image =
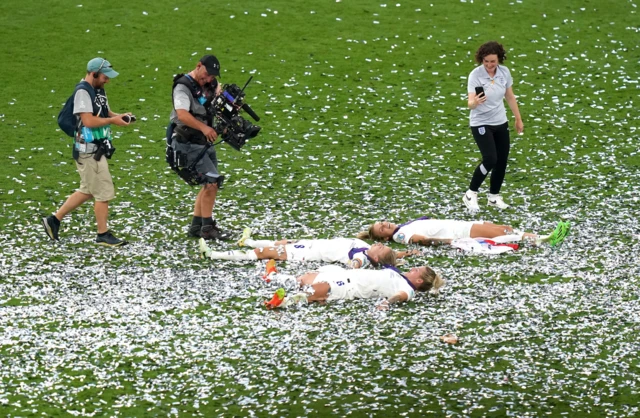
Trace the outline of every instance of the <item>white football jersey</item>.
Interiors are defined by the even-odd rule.
[[[351,270],[333,268],[329,269],[321,269],[320,273],[313,283],[326,282],[330,284],[331,291],[327,300],[364,298],[365,299],[374,298],[388,298],[393,296],[402,291],[407,294],[409,300],[413,299],[415,295],[415,289],[408,279],[393,269],[389,268],[385,268],[381,270]]]

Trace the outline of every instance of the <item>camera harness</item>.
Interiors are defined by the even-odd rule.
[[[194,99],[204,107],[206,114],[204,118],[197,115],[190,109],[189,113],[194,117],[204,122],[215,130],[222,139],[214,144],[209,143],[201,132],[185,125],[177,125],[171,122],[167,129],[167,144],[166,161],[176,173],[191,185],[199,184],[203,178],[195,171],[195,166],[206,153],[209,147],[225,142],[237,150],[244,146],[247,140],[256,136],[260,130],[260,126],[254,125],[242,118],[238,113],[240,109],[246,111],[254,120],[259,121],[259,117],[244,100],[244,90],[252,79],[251,76],[242,89],[234,84],[224,84],[222,93],[216,96],[215,92],[218,86],[217,80],[209,86],[201,87],[189,74],[179,74],[174,77],[172,91],[172,103],[173,101],[173,92],[178,84],[186,85]],[[174,150],[171,145],[175,137],[180,142],[204,145],[204,149],[188,167],[186,155]],[[205,93],[206,88],[212,89],[209,99]],[[224,176],[220,176],[218,186],[222,181]],[[216,122],[214,127],[214,117]]]
[[[191,164],[187,165],[187,160],[186,155],[174,150],[171,145],[173,139],[174,131],[177,125],[171,121],[167,131],[167,138],[166,161],[177,174],[190,185],[196,185],[201,184],[203,179],[197,172],[195,168],[197,164],[204,156],[209,148],[220,143],[212,144],[207,142],[202,150]],[[210,126],[212,125],[213,115],[209,109],[210,101],[202,100],[205,97],[202,89],[189,74],[179,74],[174,77],[172,89],[172,105],[173,103],[173,92],[178,84],[185,85],[190,91],[194,99],[199,103],[204,106],[207,113],[206,118],[203,122]],[[225,177],[220,175],[218,185],[220,187]],[[197,119],[201,120],[190,108],[189,112]],[[214,92],[217,85],[217,80],[214,80],[216,84],[212,85]],[[189,138],[185,138],[187,142],[198,143],[189,140]]]
[[[98,149],[88,154],[94,154],[94,157],[98,162],[104,154],[110,159],[115,149],[107,138],[100,138],[94,139],[89,142],[85,142],[82,136],[81,121],[78,117],[76,133],[74,138],[73,157],[77,162],[79,155],[79,151],[82,145],[86,146],[87,143],[96,145]],[[92,114],[101,118],[109,118],[109,110],[106,104],[106,94],[104,89],[96,89],[87,82],[83,81],[76,86],[73,96],[74,97],[78,90],[84,90],[88,92],[92,101]]]

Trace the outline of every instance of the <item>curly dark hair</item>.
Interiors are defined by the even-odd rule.
[[[502,44],[495,41],[489,41],[480,46],[476,52],[475,59],[478,64],[482,64],[485,57],[493,54],[497,55],[499,63],[502,64],[506,58],[506,52]]]

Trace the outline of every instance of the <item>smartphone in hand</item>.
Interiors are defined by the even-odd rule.
[[[485,94],[484,89],[482,86],[477,86],[476,85],[475,90],[476,95],[480,96],[482,93],[483,95]]]

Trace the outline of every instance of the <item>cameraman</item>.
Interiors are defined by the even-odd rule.
[[[112,112],[109,106],[104,85],[120,74],[112,69],[110,62],[100,57],[88,61],[86,77],[76,88],[73,98],[73,114],[75,118],[75,133],[73,154],[81,180],[79,189],[69,196],[65,202],[55,214],[42,219],[45,231],[52,240],[59,240],[58,234],[61,220],[66,215],[90,199],[94,199],[94,209],[97,225],[96,244],[116,247],[124,245],[126,241],[117,238],[107,229],[108,204],[115,196],[113,183],[108,166],[107,157],[110,158],[115,148],[111,145],[112,135],[110,125],[127,126],[132,119],[131,113],[119,114]]]
[[[220,74],[220,63],[214,55],[204,55],[197,64],[196,68],[187,74],[175,76],[172,93],[174,110],[170,114],[171,123],[170,128],[174,127],[173,133],[168,132],[168,141],[174,150],[186,156],[188,165],[195,163],[195,170],[197,174],[197,182],[203,185],[195,200],[192,222],[188,232],[190,237],[201,237],[207,240],[226,240],[230,237],[219,229],[212,215],[219,186],[223,183],[224,176],[219,175],[215,147],[211,146],[219,134],[212,128],[213,118],[213,110],[210,105],[212,100],[220,93],[221,89],[216,79]],[[202,152],[205,147],[209,147],[203,155]]]

